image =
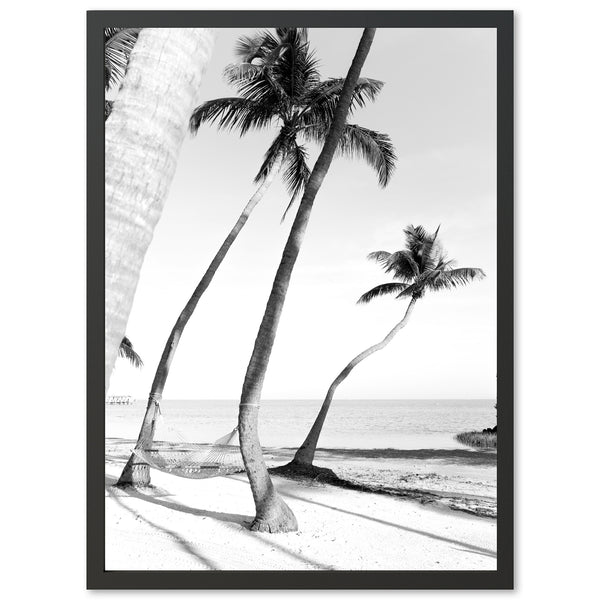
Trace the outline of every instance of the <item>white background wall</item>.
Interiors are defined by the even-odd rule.
[[[347,8],[516,9],[517,242],[516,305],[517,312],[516,459],[516,596],[526,598],[591,597],[596,583],[598,520],[594,488],[597,484],[598,370],[597,268],[599,138],[599,3],[595,1],[503,1],[406,3],[405,1],[311,1],[285,3],[285,8]],[[46,597],[79,598],[85,596],[85,235],[85,8],[117,8],[118,2],[15,2],[4,7],[2,104],[4,164],[0,245],[3,266],[2,359],[4,376],[2,481],[4,565],[2,587],[9,597],[30,597],[39,592]],[[180,0],[175,8],[247,8],[244,2],[195,2]],[[163,9],[166,3],[153,0],[128,0],[126,8]],[[252,2],[252,8],[283,8],[282,2]],[[434,593],[414,593],[403,597],[433,598]],[[468,597],[479,598],[490,594],[475,592]],[[152,596],[169,597],[169,591]]]

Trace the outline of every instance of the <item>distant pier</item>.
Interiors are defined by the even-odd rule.
[[[113,405],[115,404],[122,405],[128,405],[134,403],[135,401],[131,396],[125,395],[114,395],[106,397],[105,404],[109,404]]]

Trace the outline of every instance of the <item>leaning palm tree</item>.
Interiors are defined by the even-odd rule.
[[[104,29],[104,82],[105,92],[120,85],[124,78],[129,59],[141,28],[123,28],[109,27]],[[143,367],[143,361],[135,351],[128,337],[122,337],[117,356],[127,359],[134,367],[139,368]],[[104,106],[104,116],[105,120],[109,117],[112,110],[113,101],[105,99]]]
[[[210,57],[215,34],[211,29],[188,28],[144,28],[139,34],[129,60],[126,74],[105,127],[105,390],[107,390],[120,343],[124,336],[143,260],[162,210],[176,166],[179,152],[193,107],[197,104],[200,85],[205,67]]]
[[[322,150],[315,164],[302,196],[273,284],[246,373],[241,396],[238,423],[242,456],[256,506],[256,515],[251,525],[252,530],[272,532],[295,531],[298,525],[294,514],[275,489],[266,467],[258,435],[258,414],[263,384],[294,266],[297,260],[316,196],[327,173],[342,138],[347,118],[361,70],[368,55],[376,30],[368,27],[363,33],[340,94],[334,109],[334,117]]]
[[[306,31],[301,29],[277,29],[275,33],[261,32],[252,37],[241,37],[235,50],[241,62],[225,69],[226,77],[239,93],[237,97],[216,99],[204,103],[193,112],[190,122],[191,131],[196,133],[202,124],[215,123],[219,128],[236,129],[242,135],[253,129],[261,129],[273,124],[278,125],[278,133],[268,149],[254,182],[259,185],[220,247],[179,316],[166,342],[151,388],[146,411],[138,439],[138,445],[151,443],[154,435],[155,416],[181,336],[199,301],[209,286],[232,245],[251,214],[281,169],[290,197],[286,213],[303,189],[310,173],[306,162],[308,155],[306,147],[298,142],[299,138],[323,143],[333,119],[334,108],[343,87],[343,79],[321,80],[316,59],[308,44]],[[394,169],[395,159],[393,145],[387,135],[353,124],[345,123],[339,147],[339,154],[362,157],[375,169],[380,185],[386,186]],[[148,486],[151,481],[149,466],[137,454],[132,453],[118,481],[118,485]],[[382,82],[365,78],[358,81],[351,97],[351,108],[364,105],[366,101],[375,99],[382,87]]]
[[[386,273],[391,273],[395,281],[379,285],[359,297],[358,303],[367,303],[380,296],[392,294],[399,300],[410,298],[410,302],[402,319],[385,337],[382,341],[368,348],[349,362],[331,384],[319,413],[306,439],[297,451],[293,460],[287,467],[295,467],[305,473],[312,465],[319,437],[330,406],[337,388],[348,376],[356,366],[368,357],[387,346],[401,329],[405,327],[416,303],[428,291],[439,291],[452,289],[485,277],[484,272],[478,268],[454,268],[454,261],[448,259],[437,238],[439,227],[434,234],[428,234],[422,226],[409,226],[403,231],[406,235],[406,248],[393,253],[382,251],[370,253],[368,257],[382,265]]]
[[[136,368],[140,368],[143,366],[143,362],[139,354],[134,350],[133,345],[129,338],[125,336],[121,341],[118,352],[118,356],[127,360]]]

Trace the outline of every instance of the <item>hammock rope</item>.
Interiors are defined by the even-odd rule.
[[[155,400],[151,431],[155,432],[158,426],[170,432],[175,441],[148,439],[140,440],[133,451],[137,456],[153,468],[172,475],[193,479],[202,479],[227,475],[244,471],[243,459],[240,451],[237,426],[230,432],[210,444],[205,444],[186,441],[180,432],[171,427],[169,423],[165,422],[159,402]]]

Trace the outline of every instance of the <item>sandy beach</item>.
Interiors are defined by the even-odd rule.
[[[352,490],[316,482],[291,480],[276,476],[272,480],[298,518],[299,532],[274,535],[250,532],[247,527],[254,514],[254,506],[247,479],[243,473],[219,478],[192,480],[175,477],[152,470],[152,479],[156,489],[146,491],[120,490],[113,487],[122,467],[131,441],[107,440],[106,486],[106,570],[134,569],[165,570],[173,569],[274,570],[334,569],[347,570],[444,570],[496,570],[496,519],[450,508],[425,494],[403,496]],[[359,470],[360,456],[347,465],[348,471]],[[325,466],[335,466],[331,458],[316,462]]]

